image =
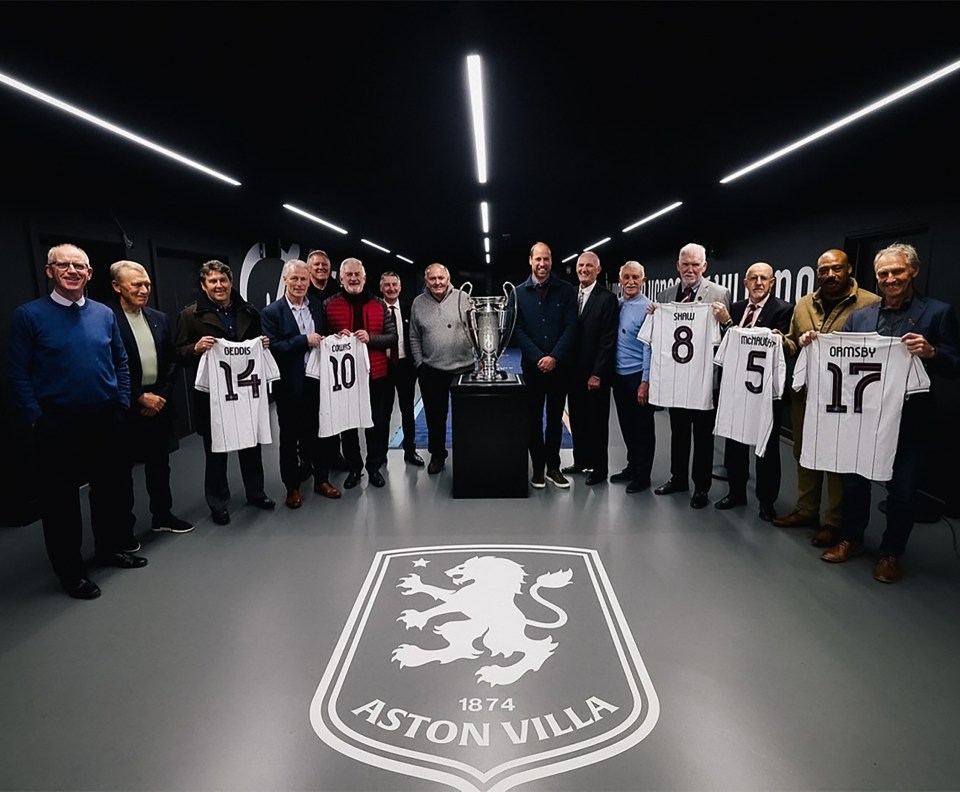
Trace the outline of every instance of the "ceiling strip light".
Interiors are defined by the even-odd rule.
[[[607,237],[603,239],[588,246],[584,248],[584,252],[592,250],[610,241],[611,237]]]
[[[622,229],[623,234],[624,233],[628,232],[656,218],[677,208],[682,205],[682,202],[678,201],[638,221]]]
[[[286,209],[327,227],[341,234],[346,235],[347,231],[333,224],[314,215],[308,213],[292,205],[286,203],[282,206]]]
[[[414,261],[399,254],[395,254],[397,258],[407,263],[412,264],[414,263]]]
[[[480,203],[482,226],[482,230],[484,234],[489,234],[489,211],[487,202],[484,201]]]
[[[481,74],[481,60],[479,55],[469,55],[467,59],[467,65],[474,138],[477,163],[478,180],[480,184],[485,184],[487,180],[487,173],[483,103],[483,94]]]
[[[831,133],[924,87],[960,69],[960,59],[951,64],[855,112],[725,177],[720,180],[720,184],[726,184],[787,154]]]
[[[361,238],[361,242],[367,245],[377,249],[385,253],[390,253],[391,251],[386,248],[379,245],[373,242],[363,238]]]
[[[484,237],[484,249],[486,253],[490,253],[490,242],[489,237]]]
[[[234,179],[140,136],[135,134],[32,87],[0,72],[0,82],[41,101],[144,147],[234,186],[241,186],[240,182]]]
[[[562,259],[561,263],[566,263],[577,258],[578,258],[579,254],[575,253],[563,259]]]

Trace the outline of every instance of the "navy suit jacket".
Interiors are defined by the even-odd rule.
[[[597,283],[579,316],[577,326],[575,368],[576,375],[584,381],[576,381],[577,386],[586,387],[586,380],[593,376],[599,377],[602,383],[609,385],[614,371],[614,367],[618,328],[619,302],[615,294]]]
[[[754,327],[764,327],[780,330],[785,336],[789,331],[794,308],[793,304],[779,299],[771,294],[763,307],[760,311],[754,323]],[[733,303],[730,309],[730,316],[735,325],[739,325],[749,304],[749,300],[745,299]]]
[[[177,359],[173,339],[172,322],[164,312],[145,306],[143,312],[155,342],[158,368],[157,381],[151,390],[169,402],[181,367]],[[131,396],[131,409],[135,410],[139,409],[137,401],[143,393],[142,380],[143,372],[135,337],[121,305],[117,300],[110,304],[116,316],[122,342],[127,354],[130,374]]]
[[[412,306],[412,302],[400,297],[396,306],[399,312],[403,327],[404,349],[405,358],[412,362],[412,353],[410,347],[410,319]],[[390,307],[388,304],[386,312],[390,313]]]
[[[305,356],[310,351],[306,336],[302,332],[285,297],[281,296],[263,309],[260,315],[263,332],[268,338],[270,343],[269,348],[278,366],[281,378],[274,386],[278,395],[287,395],[296,398],[302,395],[305,382]],[[321,300],[309,296],[308,308],[313,318],[316,333],[324,334],[324,314]]]

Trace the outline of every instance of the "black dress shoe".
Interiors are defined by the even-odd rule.
[[[727,510],[738,506],[745,505],[746,501],[746,498],[737,498],[730,494],[728,494],[714,504],[716,510]]]
[[[344,481],[343,485],[344,489],[351,489],[357,486],[362,478],[362,471],[350,471]]]
[[[427,469],[429,474],[438,474],[445,468],[445,459],[437,456],[432,456]]]
[[[574,475],[581,474],[587,472],[585,468],[575,465],[570,465],[565,467],[561,468],[561,472],[567,475]]]
[[[386,482],[383,476],[379,471],[375,470],[376,471],[369,472],[369,481],[371,485],[375,487],[380,488],[384,487]]]
[[[606,482],[607,478],[607,474],[596,471],[591,471],[587,476],[585,480],[585,485],[591,486]]]
[[[629,482],[626,488],[626,493],[631,494],[637,493],[647,489],[651,486],[651,482],[648,480],[644,481],[638,480],[634,480]]]
[[[654,491],[656,495],[667,495],[679,492],[685,492],[689,489],[687,484],[680,484],[671,477],[668,481],[658,487]]]
[[[211,517],[216,524],[225,525],[230,522],[230,516],[227,509],[215,509],[211,511]]]
[[[412,452],[405,454],[404,458],[406,463],[413,465],[417,467],[422,467],[426,464],[423,459],[417,452]]]
[[[707,491],[694,491],[692,498],[691,496],[690,504],[692,508],[697,509],[705,508],[709,502]]]
[[[129,569],[142,568],[148,564],[148,559],[144,557],[125,552],[118,552],[110,554],[96,557],[96,563],[101,566],[110,566],[125,569]]]
[[[759,507],[759,517],[762,521],[771,522],[775,518],[776,514],[773,504],[767,504],[761,503]]]
[[[634,472],[627,468],[625,468],[617,473],[611,475],[609,479],[611,483],[627,483],[635,479]]]
[[[273,510],[276,506],[276,502],[270,498],[264,495],[248,499],[247,503],[259,509],[266,510]]]
[[[62,586],[64,590],[70,597],[85,600],[90,600],[98,598],[101,594],[101,590],[96,583],[89,579],[85,578],[77,578],[77,579],[63,582]]]

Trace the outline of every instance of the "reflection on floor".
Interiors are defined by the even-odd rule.
[[[917,525],[898,585],[879,585],[870,574],[883,518],[876,510],[865,557],[837,566],[821,563],[806,530],[783,531],[758,520],[755,503],[729,511],[691,510],[686,496],[626,495],[622,485],[587,487],[578,476],[569,490],[532,491],[526,500],[451,500],[451,465],[438,477],[405,465],[401,450],[391,451],[384,489],[359,486],[334,502],[306,492],[303,508],[264,513],[245,506],[235,461],[231,462],[232,523],[218,527],[208,518],[201,494],[202,453],[196,438],[188,438],[174,457],[175,508],[198,525],[190,535],[150,534],[142,484],[138,481],[138,527],[148,568],[97,572],[104,596],[93,602],[72,601],[60,592],[47,566],[39,524],[0,530],[1,661],[0,788],[7,790],[405,790],[514,788],[525,790],[863,790],[960,788],[960,756],[956,750],[957,657],[960,652],[960,568],[946,524]],[[529,573],[515,602],[527,621],[563,626],[521,628],[506,648],[539,651],[524,641],[552,636],[557,648],[516,682],[493,686],[475,680],[479,667],[514,663],[522,655],[497,656],[475,629],[466,639],[478,657],[444,663],[410,650],[393,659],[399,629],[408,644],[442,652],[457,639],[432,632],[468,612],[481,621],[501,606],[452,608],[455,618],[434,613],[422,629],[396,622],[401,607],[422,613],[447,597],[459,581],[443,573],[475,553],[522,561]],[[630,638],[650,683],[644,706],[660,703],[655,725],[626,751],[591,756],[595,724],[624,717],[627,697],[611,701],[624,678],[607,649],[619,645],[628,664]],[[363,676],[346,678],[339,695],[357,695],[336,751],[319,737],[311,708],[331,659],[348,657]],[[655,483],[668,477],[668,414],[658,413]],[[795,498],[792,449],[784,442],[783,513]],[[282,501],[274,444],[265,450],[269,494]],[[372,748],[347,734],[362,722],[389,747]],[[491,724],[490,747],[470,735],[465,722]],[[610,469],[622,467],[625,454],[614,422]],[[489,782],[477,777],[494,762],[517,764]],[[449,771],[463,755],[464,739],[471,768]],[[724,482],[715,480],[711,501],[725,494]],[[429,701],[429,714],[402,704]],[[549,555],[559,548],[579,549],[564,558]],[[564,746],[562,756],[544,757],[553,745]],[[625,630],[619,630],[614,603],[620,605]],[[542,575],[568,570],[571,580]]]

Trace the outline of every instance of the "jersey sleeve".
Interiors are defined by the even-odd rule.
[[[209,370],[210,350],[206,350],[201,356],[199,362],[195,379],[194,387],[201,392],[210,393],[209,374]]]

